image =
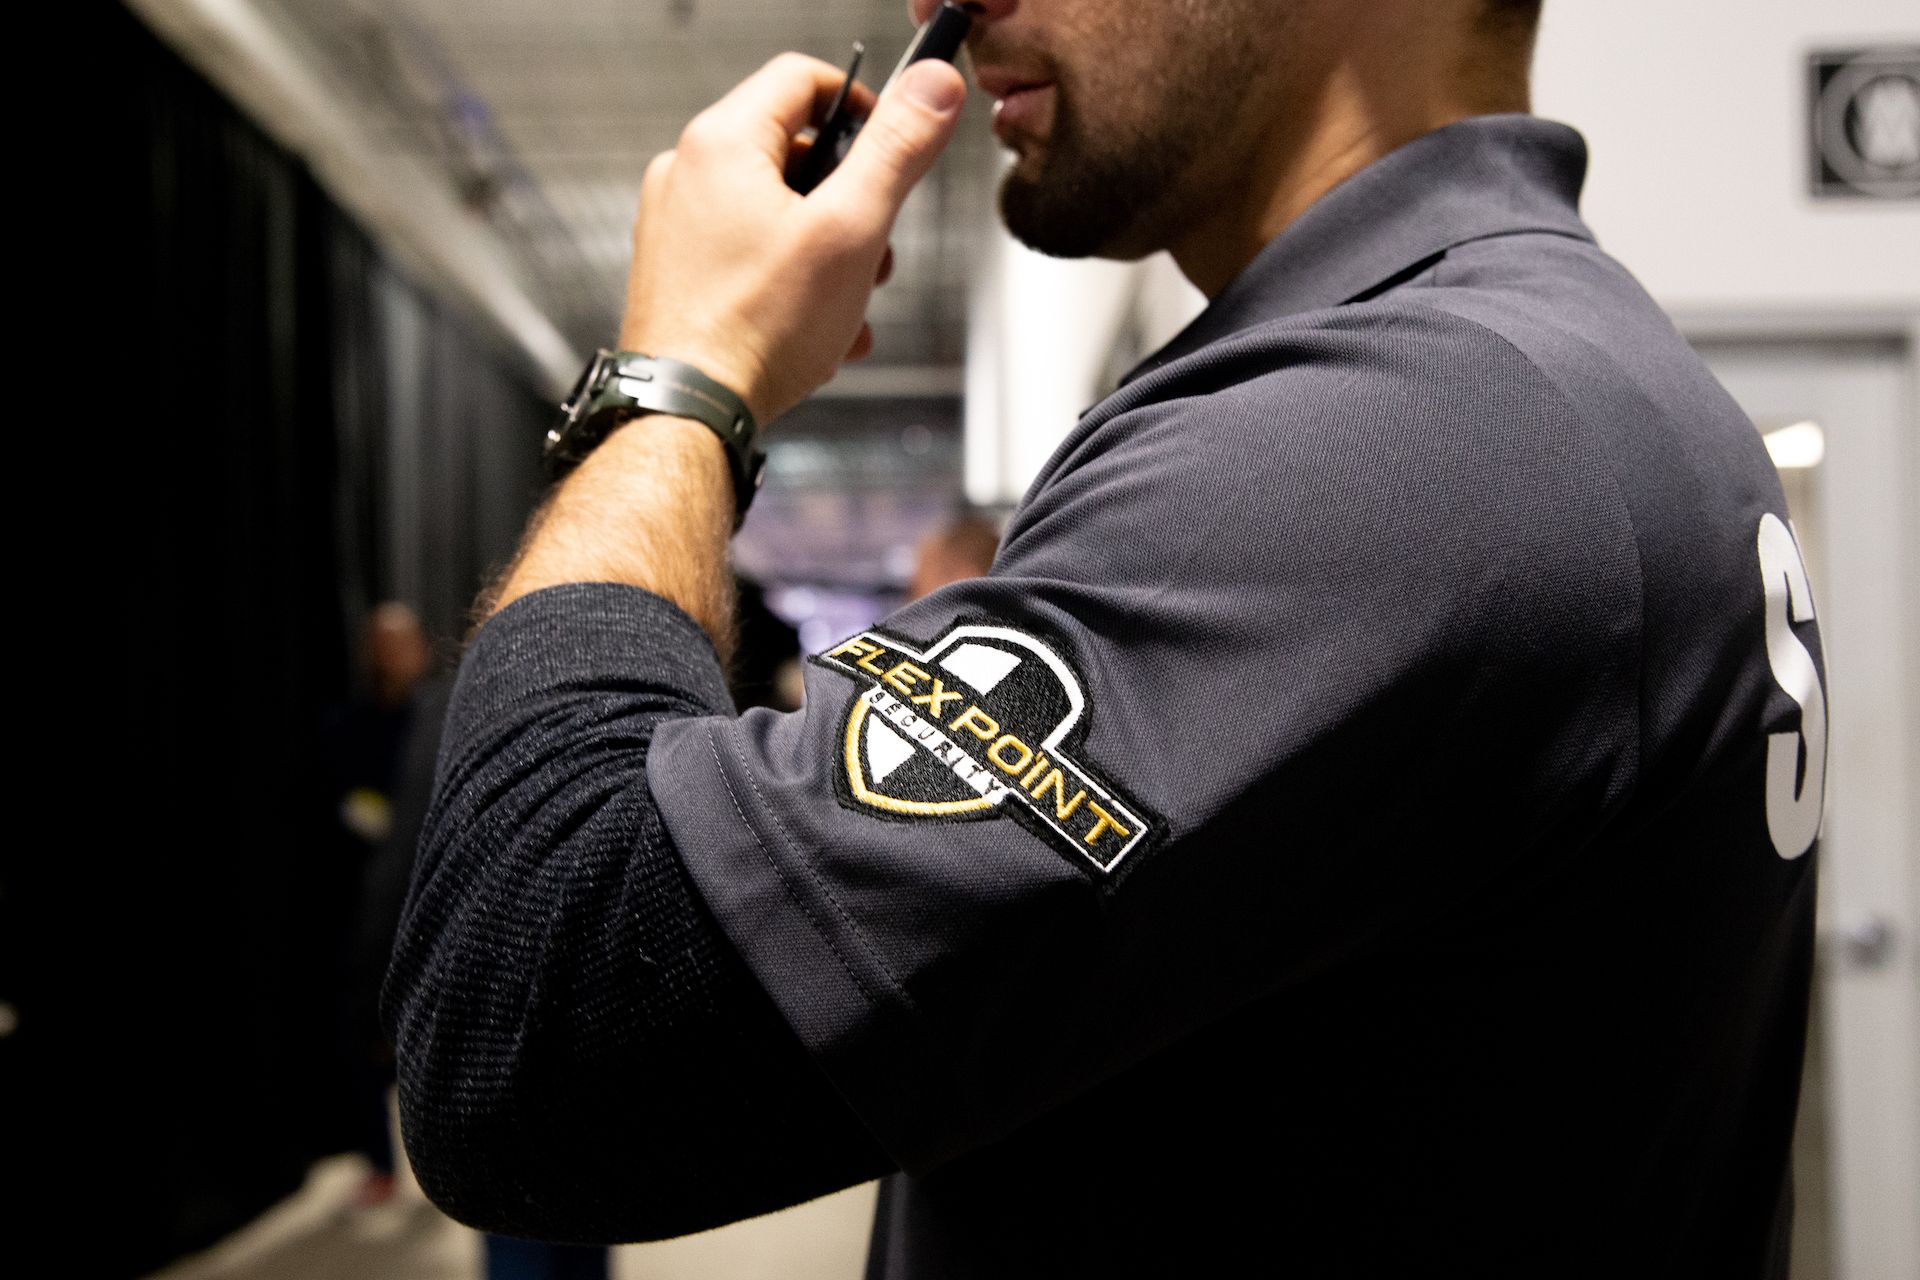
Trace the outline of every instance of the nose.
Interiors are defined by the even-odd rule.
[[[973,14],[976,24],[1005,18],[1017,6],[1018,0],[968,0],[960,6]],[[942,0],[909,0],[909,11],[913,22],[917,27],[929,20]]]

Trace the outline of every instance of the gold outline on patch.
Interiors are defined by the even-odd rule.
[[[859,726],[864,716],[872,707],[861,698],[856,698],[849,718],[845,746],[845,763],[852,790],[856,798],[874,807],[902,814],[933,815],[946,815],[993,807],[985,797],[956,801],[934,802],[905,800],[873,791],[865,785],[858,753]]]

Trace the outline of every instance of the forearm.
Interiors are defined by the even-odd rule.
[[[842,362],[868,354],[873,336],[863,317],[873,288],[889,270],[888,235],[902,203],[951,136],[966,89],[954,67],[934,58],[917,63],[882,100],[855,82],[848,105],[868,116],[859,147],[822,187],[804,198],[783,181],[791,141],[845,85],[837,67],[799,54],[783,54],[688,124],[676,149],[656,155],[643,178],[619,346],[685,361],[735,392],[763,426],[828,382]],[[515,564],[478,607],[479,621],[526,593],[563,582],[612,581],[643,587],[675,603],[702,625],[725,664],[732,657],[732,588],[725,555],[736,506],[723,445],[709,429],[691,420],[653,414],[619,429],[591,453],[538,513]]]
[[[467,654],[447,719],[439,773],[382,1007],[398,1056],[405,1143],[423,1188],[453,1217],[485,1229],[544,1238],[614,1241],[673,1236],[790,1204],[871,1177],[892,1167],[813,1064],[702,905],[658,816],[644,770],[654,730],[663,719],[729,711],[719,668],[689,621],[655,598],[621,587],[576,584],[524,600],[484,628]]]
[[[726,555],[736,508],[724,447],[708,426],[689,419],[654,413],[619,426],[553,491],[531,522],[513,564],[481,601],[475,622],[480,623],[517,598],[545,587],[574,582],[615,582],[640,587],[670,600],[698,623],[710,639],[723,667],[732,660],[734,589]]]

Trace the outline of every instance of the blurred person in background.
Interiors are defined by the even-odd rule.
[[[365,675],[363,690],[331,717],[324,731],[330,769],[329,790],[339,828],[365,850],[376,846],[391,827],[391,798],[400,752],[414,715],[413,694],[432,666],[432,648],[424,628],[411,606],[393,600],[374,607],[362,623],[361,648]]]
[[[925,536],[916,548],[914,567],[905,598],[906,604],[916,601],[949,584],[987,575],[999,546],[999,532],[995,525],[983,516],[971,513],[957,517]]]
[[[383,1004],[400,1053],[403,1125],[423,1186],[451,1215],[495,1230],[569,1240],[660,1239],[759,1214],[883,1174],[869,1276],[1326,1275],[1784,1276],[1792,1199],[1788,1159],[1805,1037],[1826,729],[1818,629],[1776,475],[1752,426],[1576,210],[1587,158],[1578,132],[1527,114],[1536,5],[1517,0],[983,1],[967,39],[1000,139],[1018,153],[999,194],[1008,229],[1039,251],[1127,260],[1167,250],[1209,306],[1074,424],[1013,514],[989,574],[947,584],[809,658],[804,711],[734,713],[723,678],[732,643],[725,549],[750,494],[742,443],[871,347],[864,314],[899,206],[953,134],[965,83],[945,63],[918,63],[878,101],[844,164],[803,199],[783,173],[843,79],[829,63],[783,55],[696,118],[645,173],[620,347],[700,395],[600,422],[487,597],[448,715],[446,762]],[[598,365],[582,407],[621,404],[617,378]]]
[[[998,546],[998,527],[982,515],[967,513],[954,518],[927,533],[915,546],[912,571],[902,601],[909,604],[950,583],[987,574]],[[772,684],[778,695],[763,704],[795,711],[804,704],[804,667],[801,654],[785,657]],[[736,676],[735,701],[741,704]]]
[[[332,817],[332,865],[326,869],[327,883],[338,888],[327,914],[339,952],[335,968],[338,1078],[349,1148],[367,1159],[370,1171],[355,1196],[358,1205],[370,1206],[390,1200],[396,1187],[387,1096],[395,1078],[391,1050],[379,1023],[377,1001],[411,861],[409,855],[396,878],[391,850],[396,800],[406,748],[419,720],[418,693],[433,668],[432,644],[417,613],[405,602],[387,601],[368,612],[362,627],[363,691],[330,718],[323,732],[324,802]]]

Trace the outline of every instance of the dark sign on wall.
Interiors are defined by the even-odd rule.
[[[1808,71],[1812,193],[1817,197],[1920,198],[1920,46],[1892,46],[1876,48],[1816,52],[1809,56]]]

